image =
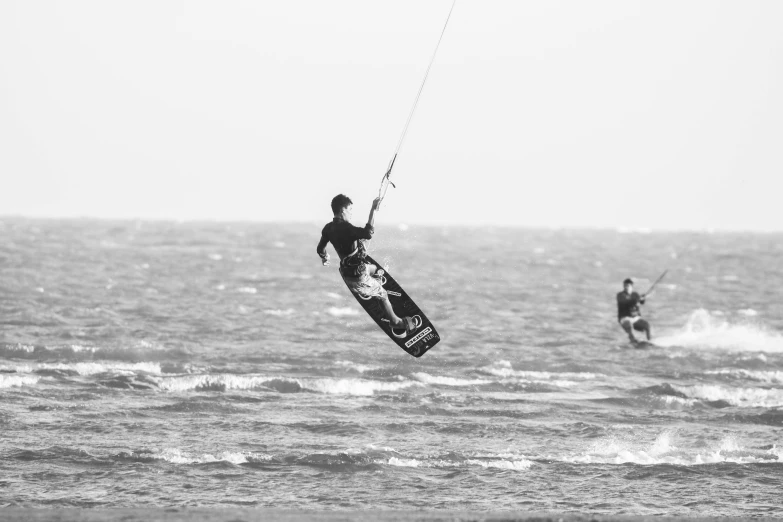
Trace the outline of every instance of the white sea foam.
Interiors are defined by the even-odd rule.
[[[108,362],[78,362],[74,363],[38,363],[17,365],[12,368],[18,373],[31,373],[42,370],[47,370],[70,371],[85,376],[106,373],[130,373],[143,372],[153,374],[161,374],[161,368],[159,363],[146,362],[136,363]]]
[[[511,469],[512,470],[525,470],[530,468],[533,463],[528,460],[517,460],[513,461],[505,460],[482,460],[470,459],[465,462],[470,465],[477,465],[486,468]]]
[[[359,311],[354,308],[348,307],[331,307],[327,309],[327,313],[333,316],[337,317],[350,316],[354,316],[359,315]]]
[[[270,309],[264,310],[264,313],[268,315],[284,317],[289,316],[295,313],[295,309],[289,308],[284,310],[278,309]]]
[[[236,465],[248,463],[250,461],[257,461],[270,460],[271,456],[262,454],[241,452],[231,452],[225,451],[219,454],[215,455],[205,453],[200,455],[194,455],[188,452],[184,452],[177,448],[167,448],[159,452],[141,454],[138,456],[162,460],[175,464],[200,464],[218,462],[228,462]]]
[[[337,366],[341,366],[346,368],[346,369],[355,371],[359,373],[363,373],[367,371],[371,371],[380,369],[382,367],[361,364],[350,361],[336,361],[334,364]]]
[[[714,446],[705,448],[679,448],[673,443],[674,433],[670,431],[664,431],[650,444],[641,444],[615,437],[608,437],[600,440],[593,444],[582,454],[557,457],[548,455],[549,459],[580,464],[625,464],[629,463],[645,465],[671,464],[689,466],[730,462],[744,464],[751,463],[779,462],[780,458],[778,450],[774,447],[768,450],[746,450],[741,448],[732,437],[727,437]]]
[[[100,349],[96,347],[77,345],[66,345],[62,346],[47,346],[46,349],[54,351],[57,350],[69,350],[75,353],[82,352],[95,352]],[[35,351],[35,346],[22,344],[15,345],[8,345],[3,348],[12,351],[21,351],[31,353]]]
[[[164,350],[165,346],[158,343],[145,340],[142,340],[137,343],[137,347],[144,348],[142,349]]]
[[[327,394],[335,394],[361,396],[370,396],[377,392],[392,392],[402,390],[414,386],[420,386],[420,384],[412,381],[392,382],[388,382],[359,379],[307,379],[302,381],[305,389]]]
[[[493,365],[482,368],[482,370],[494,375],[501,377],[514,377],[531,380],[539,381],[562,380],[570,380],[583,381],[601,379],[606,375],[588,372],[557,372],[535,371],[514,370],[509,361],[502,360],[494,363]]]
[[[783,390],[779,389],[751,388],[733,388],[714,385],[709,385],[702,384],[690,386],[671,385],[673,388],[689,397],[712,402],[719,401],[723,401],[731,405],[741,407],[752,407],[775,408],[783,406]]]
[[[184,375],[180,376],[164,377],[157,380],[159,388],[166,391],[179,392],[189,391],[230,390],[252,390],[263,386],[266,383],[275,379],[267,376],[249,375],[219,374],[214,375],[206,374],[200,375]],[[297,379],[277,379],[281,381],[287,380],[291,381],[292,385],[298,384]]]
[[[733,351],[783,352],[783,335],[768,331],[758,326],[746,324],[732,324],[716,314],[703,309],[693,311],[683,330],[659,337],[655,340],[655,344],[666,347],[677,347],[719,349]]]
[[[259,291],[254,287],[241,287],[237,289],[238,292],[243,293],[251,294],[255,294]]]
[[[694,405],[699,401],[695,400],[697,399],[685,398],[669,395],[664,395],[662,396],[655,396],[654,400],[656,401],[666,408],[671,407],[690,407]]]
[[[5,388],[35,385],[39,380],[39,376],[23,375],[4,375],[0,374],[0,389]]]
[[[486,468],[491,468],[515,470],[528,470],[534,462],[526,459],[509,460],[495,459],[467,459],[463,461],[449,461],[445,460],[427,461],[422,460],[391,457],[385,463],[392,466],[401,467],[407,467],[446,468],[476,466]]]
[[[754,317],[758,315],[758,313],[756,310],[749,308],[745,309],[741,309],[737,311],[738,314],[749,317]]]
[[[85,352],[89,352],[94,353],[100,349],[97,347],[90,346],[74,345],[70,345],[64,348],[72,350],[74,353]]]
[[[461,379],[444,376],[435,376],[425,373],[414,373],[413,377],[426,384],[453,386],[467,386],[487,384],[491,383],[491,381],[476,379]]]
[[[705,374],[716,375],[724,375],[739,379],[746,379],[771,384],[783,384],[783,371],[766,371],[756,370],[734,369],[723,369],[719,370],[706,371]]]
[[[7,345],[3,347],[4,350],[31,353],[35,351],[35,346],[23,344],[17,344],[13,345]]]
[[[272,388],[279,391],[292,392],[307,391],[326,394],[362,396],[370,396],[377,392],[392,392],[415,386],[422,386],[416,381],[387,382],[364,379],[335,379],[331,378],[299,379],[257,375],[213,374],[203,374],[201,375],[185,375],[157,378],[156,382],[161,390],[173,392],[202,391],[251,390],[263,388]]]
[[[371,443],[370,443],[365,446],[365,447],[371,450],[397,453],[397,450],[391,447],[387,446],[379,446],[375,444]]]
[[[81,362],[72,364],[52,365],[48,364],[44,366],[54,369],[72,369],[81,375],[89,375],[114,372],[115,373],[130,373],[143,372],[153,374],[162,374],[161,368],[159,363],[146,362],[134,363],[114,363]]]
[[[403,467],[420,467],[422,463],[418,460],[414,459],[403,459],[395,457],[391,457],[387,463],[392,466]]]
[[[12,365],[4,364],[0,366],[0,372],[30,373],[34,371],[32,366],[28,364],[18,364]]]
[[[332,292],[326,292],[326,295],[331,298],[336,299],[341,299],[345,296]]]

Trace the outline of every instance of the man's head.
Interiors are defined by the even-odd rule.
[[[633,283],[632,279],[628,278],[623,281],[624,290],[628,293],[631,293],[633,290]]]
[[[348,197],[342,194],[339,194],[333,198],[331,202],[331,206],[333,213],[335,217],[341,216],[346,219],[350,219],[351,212],[352,208],[352,200]]]

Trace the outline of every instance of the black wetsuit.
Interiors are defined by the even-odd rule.
[[[637,317],[641,315],[640,312],[639,305],[644,303],[645,299],[636,292],[632,292],[629,296],[625,291],[622,291],[617,294],[618,316],[618,321],[620,321],[626,317]]]
[[[356,251],[363,252],[363,246],[360,240],[370,240],[375,232],[373,226],[368,223],[362,228],[354,226],[349,222],[339,217],[335,217],[332,222],[326,224],[323,228],[322,235],[317,247],[317,253],[324,260],[326,256],[326,249],[327,243],[331,242],[341,260],[343,260]]]

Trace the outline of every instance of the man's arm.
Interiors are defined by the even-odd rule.
[[[317,247],[317,253],[321,259],[324,266],[329,266],[329,255],[326,251],[326,247],[329,241],[325,234],[322,231],[322,235]]]
[[[370,240],[374,233],[374,215],[380,202],[380,198],[376,198],[373,203],[370,213],[368,217],[368,221],[365,227],[357,227],[353,226],[353,235],[352,239],[357,240],[357,239]]]
[[[374,226],[374,215],[380,203],[380,198],[375,198],[372,205],[368,219],[367,223],[372,229]]]

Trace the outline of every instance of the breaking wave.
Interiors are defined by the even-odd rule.
[[[159,363],[146,362],[138,363],[114,363],[92,362],[77,362],[75,363],[36,363],[16,365],[0,365],[0,370],[11,371],[18,373],[35,373],[58,372],[68,374],[76,374],[86,376],[107,373],[133,373],[142,372],[152,374],[161,374],[161,367]]]
[[[453,386],[469,386],[486,384],[490,384],[492,381],[476,379],[462,379],[444,376],[435,376],[425,373],[414,373],[413,377],[426,384]]]
[[[775,370],[771,371],[736,369],[723,369],[719,370],[712,370],[704,372],[709,375],[715,375],[728,377],[732,379],[741,380],[745,379],[770,384],[783,384],[783,371]]]
[[[753,463],[778,463],[781,459],[781,451],[775,446],[768,449],[746,449],[739,446],[733,437],[726,437],[717,445],[699,448],[680,448],[675,443],[676,433],[672,431],[664,431],[651,443],[639,443],[628,437],[616,436],[605,437],[591,445],[581,454],[560,457],[550,456],[549,458],[575,464],[627,464],[652,465],[667,464],[689,466],[724,463],[748,464]]]
[[[735,407],[766,408],[777,408],[783,406],[783,390],[779,389],[751,388],[731,388],[715,385],[700,384],[691,386],[672,385],[672,388],[683,393],[688,397],[710,402],[722,402]]]
[[[422,384],[412,381],[387,382],[361,379],[308,378],[299,379],[252,375],[219,374],[213,375],[187,375],[156,378],[159,389],[172,392],[205,391],[248,390],[268,389],[284,393],[295,393],[306,391],[328,394],[363,396],[370,396],[378,392],[393,392]]]
[[[674,406],[693,406],[698,403],[706,404],[712,407],[769,408],[775,408],[783,406],[783,389],[771,388],[738,388],[709,384],[684,385],[664,383],[664,384],[639,389],[631,392],[642,400],[652,401],[665,407]]]
[[[220,462],[225,462],[237,465],[258,462],[267,462],[271,460],[271,456],[267,455],[249,452],[230,452],[226,451],[216,455],[205,453],[198,455],[175,448],[167,448],[159,452],[138,452],[122,453],[117,456],[123,460],[153,461],[158,460],[168,462],[174,464],[204,464]]]
[[[533,465],[532,461],[520,455],[510,455],[462,456],[454,453],[441,457],[405,457],[392,450],[382,451],[348,451],[335,454],[329,453],[319,453],[297,456],[293,455],[276,457],[272,455],[252,452],[238,452],[226,451],[216,454],[185,451],[178,448],[166,448],[160,451],[146,451],[122,452],[115,458],[145,462],[161,461],[179,465],[194,465],[218,463],[223,462],[235,465],[269,464],[309,466],[324,468],[371,467],[385,466],[423,468],[455,468],[476,467],[509,470],[527,470]]]
[[[753,324],[732,324],[725,319],[704,309],[699,309],[692,313],[683,329],[677,332],[662,336],[655,339],[655,344],[666,347],[711,348],[739,351],[783,352],[783,335],[769,331],[760,326]]]
[[[131,344],[115,346],[97,346],[73,344],[55,345],[34,345],[18,343],[0,343],[0,358],[19,359],[27,359],[43,361],[48,360],[89,360],[95,358],[136,362],[162,360],[169,360],[173,358],[190,359],[191,355],[187,351],[180,349],[169,349],[157,343],[142,340]]]
[[[513,377],[535,381],[556,381],[560,380],[577,381],[590,381],[605,377],[604,375],[590,372],[555,372],[514,370],[509,361],[502,360],[481,369],[482,372],[501,377]]]
[[[5,388],[25,386],[30,386],[34,385],[39,381],[39,377],[35,376],[25,375],[20,376],[18,375],[11,375],[9,376],[0,374],[0,389]]]

